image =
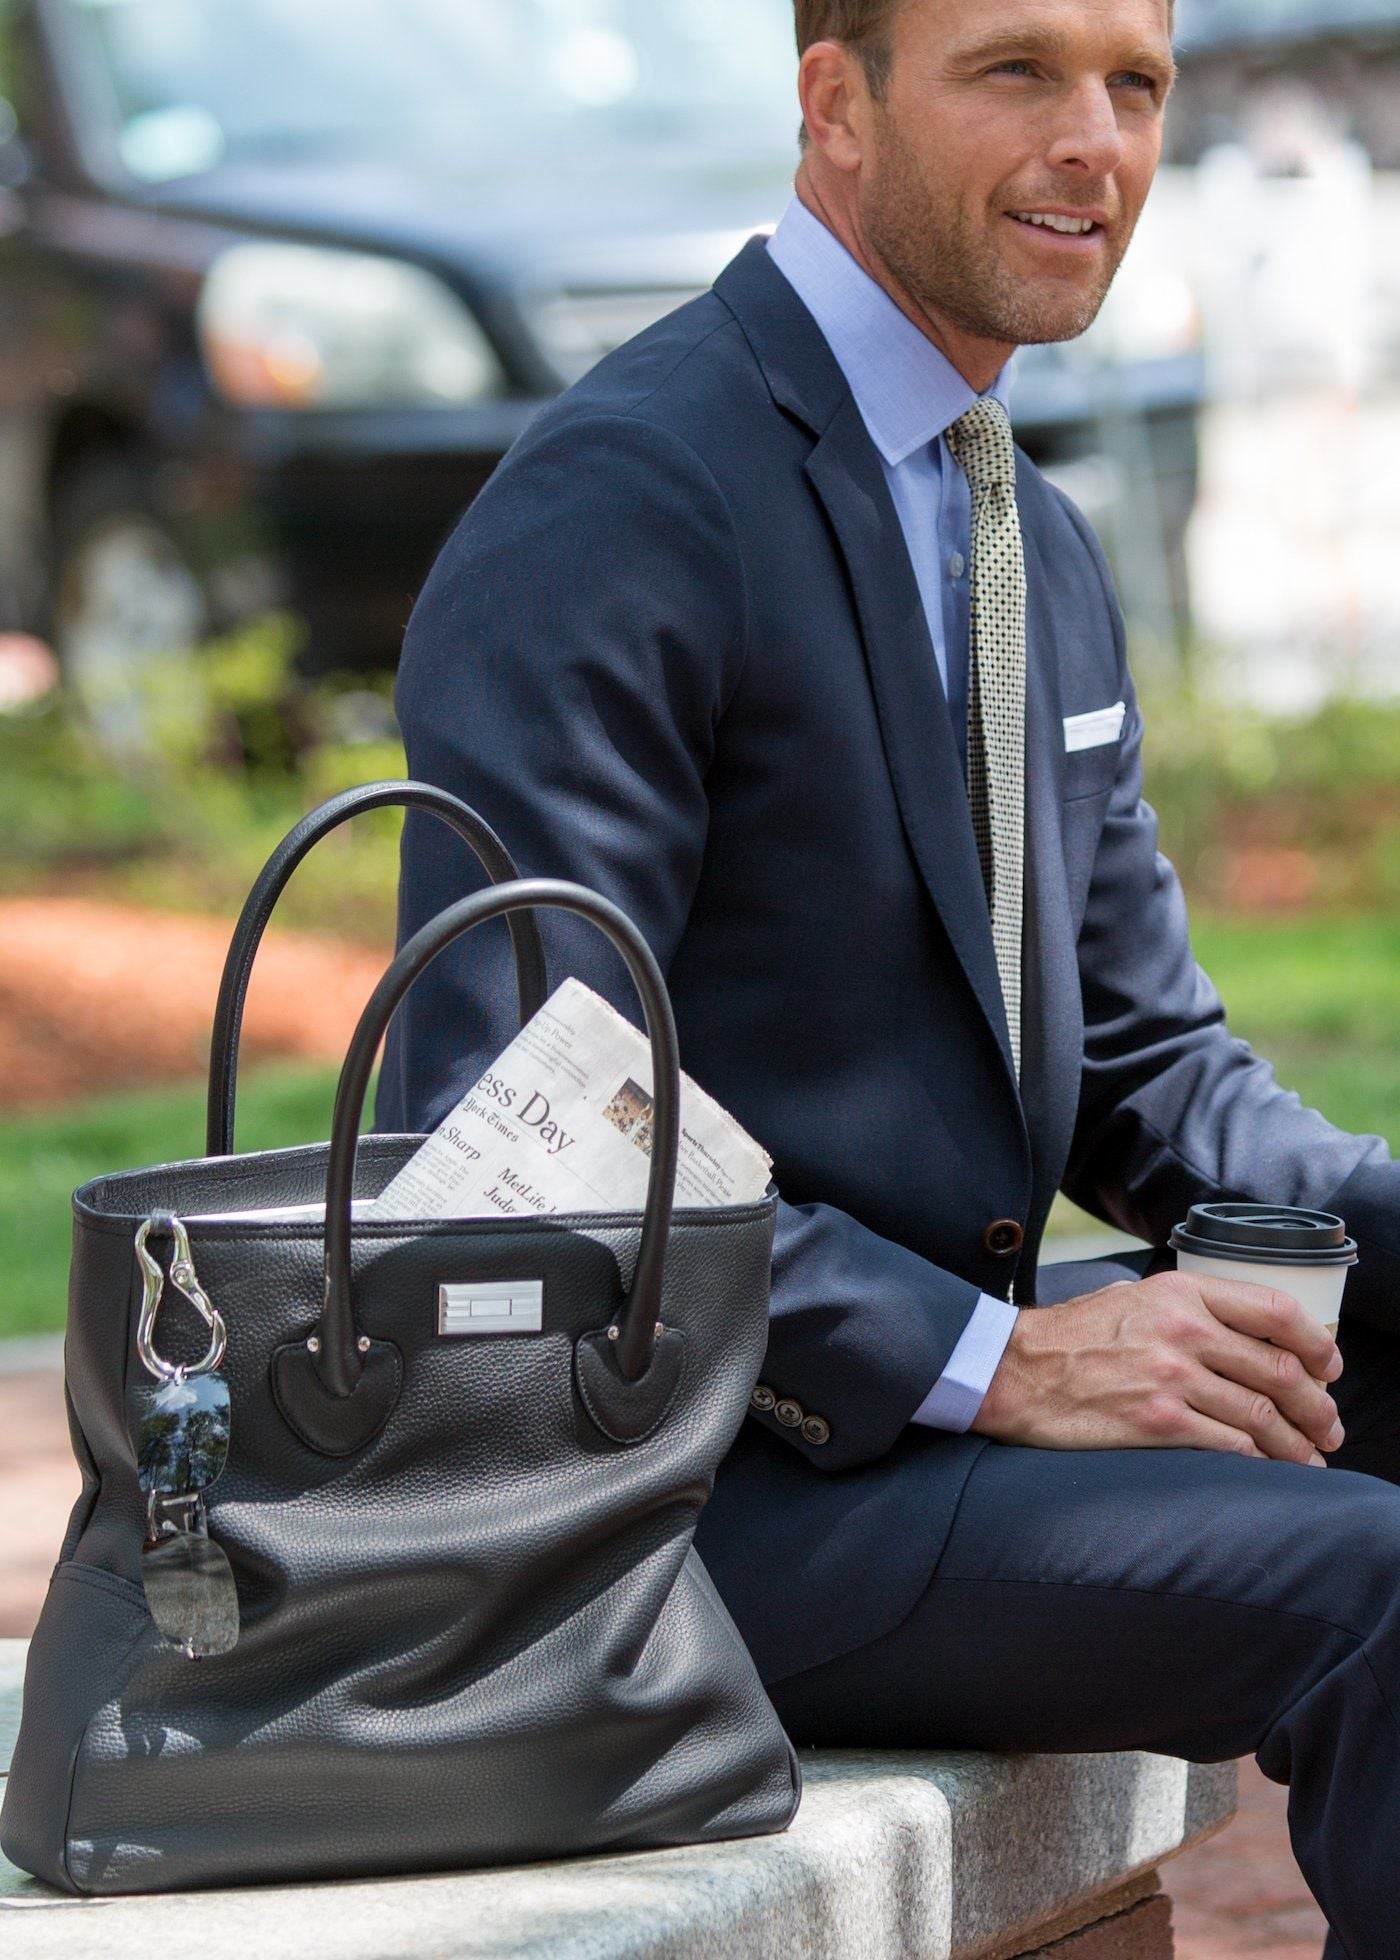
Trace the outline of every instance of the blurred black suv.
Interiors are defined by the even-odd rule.
[[[184,645],[276,604],[304,615],[315,667],[392,663],[413,598],[440,543],[531,414],[608,350],[705,287],[748,235],[773,223],[790,191],[795,125],[791,0],[67,0],[0,0],[0,609],[52,637],[72,680],[101,691],[144,652]],[[1100,520],[1150,546],[1130,599],[1185,613],[1182,537],[1195,497],[1202,366],[1194,310],[1183,282],[1130,256],[1102,322],[1082,343],[1022,354],[1013,407],[1022,441]]]

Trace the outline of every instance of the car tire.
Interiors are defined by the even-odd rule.
[[[60,479],[52,508],[49,628],[67,695],[104,748],[136,757],[151,750],[146,704],[153,688],[210,635],[213,617],[208,591],[155,495],[154,470],[133,455],[102,454],[80,461]]]

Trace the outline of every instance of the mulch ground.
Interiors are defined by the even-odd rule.
[[[71,896],[0,899],[0,1112],[41,1108],[104,1092],[200,1077],[205,1069],[214,1004],[231,928],[226,922],[153,912]],[[278,1058],[333,1063],[341,1062],[350,1034],[388,959],[359,947],[276,930],[269,932],[254,972],[245,1024],[245,1054],[249,1060]]]

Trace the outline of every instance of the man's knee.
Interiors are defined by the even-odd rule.
[[[1325,1474],[1328,1502],[1300,1520],[1300,1528],[1309,1532],[1324,1614],[1336,1624],[1365,1639],[1396,1618],[1400,1600],[1400,1488],[1376,1478],[1343,1470],[1328,1470]]]

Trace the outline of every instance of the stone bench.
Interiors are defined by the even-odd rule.
[[[1004,1960],[1033,1954],[1056,1960],[1171,1960],[1170,1906],[1157,1881],[1157,1865],[1224,1826],[1236,1807],[1234,1767],[1204,1769],[1149,1755],[999,1758],[976,1754],[807,1753],[806,1796],[794,1827],[781,1838],[447,1876],[96,1901],[66,1899],[0,1863],[0,1952],[9,1960],[130,1960],[190,1952],[203,1960],[240,1960],[304,1949],[340,1960],[461,1960],[508,1955],[514,1960],[930,1960]],[[0,1641],[0,1770],[7,1769],[18,1719],[24,1643]]]

